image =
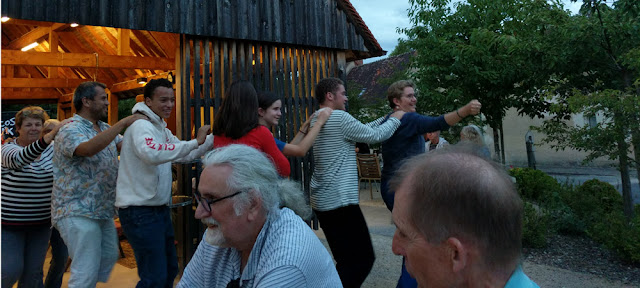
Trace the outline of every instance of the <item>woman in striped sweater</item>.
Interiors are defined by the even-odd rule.
[[[1,255],[2,267],[2,287],[12,287],[15,282],[19,281],[19,287],[42,287],[43,267],[51,231],[51,194],[53,181],[52,168],[52,141],[60,126],[56,126],[52,131],[40,137],[44,122],[49,118],[46,112],[40,107],[30,106],[19,111],[16,115],[16,128],[19,136],[10,142],[2,145],[1,161],[2,171],[1,193],[2,197],[1,203],[2,209],[1,219],[2,225]]]

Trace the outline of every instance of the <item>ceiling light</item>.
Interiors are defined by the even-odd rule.
[[[79,24],[77,23],[72,23],[71,22],[70,27],[74,28],[79,26]]]
[[[139,77],[141,78],[137,78],[138,85],[139,84],[145,84],[147,82],[147,78],[145,77]]]
[[[4,16],[0,18],[1,23],[2,22],[6,22],[10,20],[10,18],[6,16]]]
[[[34,47],[38,46],[38,42],[34,42],[22,48],[21,51],[27,51],[34,48]]]

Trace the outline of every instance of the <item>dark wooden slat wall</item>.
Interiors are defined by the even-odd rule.
[[[291,140],[304,122],[318,108],[314,96],[314,86],[323,77],[338,77],[337,50],[322,50],[258,42],[231,40],[184,35],[181,38],[180,58],[181,64],[178,70],[180,83],[178,91],[183,113],[180,120],[182,131],[182,139],[191,139],[194,132],[202,125],[211,124],[219,107],[226,89],[234,80],[250,80],[258,90],[268,90],[280,94],[283,104],[281,122],[273,130],[274,136],[287,143]],[[301,183],[308,198],[311,170],[313,164],[312,153],[308,153],[305,157],[290,157],[291,178]],[[183,239],[195,239],[196,241],[186,241],[179,254],[184,256],[184,261],[188,261],[200,241],[202,227],[190,223],[185,231],[192,234],[182,235]],[[184,195],[192,195],[191,179],[195,177],[197,186],[202,166],[196,163],[183,165],[180,173],[183,185],[181,190]]]
[[[342,50],[369,51],[357,26],[351,23],[337,0],[307,0],[303,1],[275,0],[229,1],[185,0],[7,0],[1,0],[0,14],[13,18],[64,23],[76,22],[80,24],[140,30],[156,31],[243,40],[291,44]]]

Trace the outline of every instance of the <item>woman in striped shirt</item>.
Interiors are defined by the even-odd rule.
[[[51,207],[51,194],[53,181],[52,168],[52,141],[61,125],[57,126],[50,132],[40,137],[43,124],[49,117],[41,107],[31,106],[22,109],[16,115],[16,129],[20,136],[2,146],[1,160],[2,172],[1,193],[2,251],[2,287],[12,287],[15,282],[19,281],[19,287],[42,287],[43,267],[51,231]]]

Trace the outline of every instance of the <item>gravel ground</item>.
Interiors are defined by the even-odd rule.
[[[548,246],[540,249],[529,248],[524,250],[524,258],[525,262],[549,266],[592,275],[600,278],[604,278],[615,282],[619,282],[625,286],[640,287],[640,264],[631,264],[623,262],[613,253],[602,247],[597,243],[590,239],[582,237],[556,235],[548,239]]]

